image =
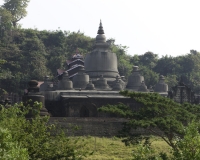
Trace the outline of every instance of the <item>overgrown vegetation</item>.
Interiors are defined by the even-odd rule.
[[[25,118],[26,114],[32,110],[29,105],[25,107],[22,103],[11,106],[7,108],[1,106],[0,115],[0,148],[1,150],[0,155],[0,159],[17,159],[21,160],[34,159],[40,159],[44,160],[55,159],[69,159],[73,160],[82,159],[89,152],[82,149],[85,145],[84,142],[78,143],[81,138],[76,137],[72,138],[68,137],[66,133],[57,127],[53,124],[48,124],[49,117],[46,116],[42,118],[39,114],[39,109],[43,106],[39,103],[35,102],[34,105],[34,110],[31,112],[34,113],[34,117],[28,120]]]
[[[114,159],[119,160],[125,159],[144,160],[168,160],[166,159],[178,160],[199,159],[200,153],[200,148],[199,144],[200,140],[199,127],[199,123],[192,121],[188,127],[183,127],[181,134],[175,136],[174,143],[176,147],[172,148],[161,138],[151,136],[148,138],[145,136],[136,143],[126,146],[123,143],[121,138],[115,137],[110,138],[86,137],[68,137],[62,130],[58,130],[55,125],[48,124],[48,117],[43,117],[39,116],[39,109],[41,108],[41,104],[35,102],[34,107],[34,117],[28,120],[24,117],[32,109],[27,106],[23,106],[22,103],[6,107],[1,106],[0,115],[0,150],[1,148],[0,159],[14,159],[18,160],[39,159],[76,159],[99,160],[103,159],[108,160]]]
[[[120,137],[124,137],[123,141],[126,145],[133,144],[138,144],[137,151],[134,155],[136,160],[155,159],[198,159],[200,154],[199,153],[200,148],[198,144],[200,135],[199,132],[200,108],[200,105],[195,105],[187,103],[183,104],[177,103],[170,99],[163,97],[156,93],[140,93],[134,92],[122,91],[121,94],[127,96],[131,98],[142,105],[140,108],[131,108],[128,106],[123,104],[113,105],[107,105],[100,108],[99,111],[107,112],[116,114],[129,120],[123,124],[125,125],[119,135]],[[166,153],[162,153],[155,155],[155,151],[151,147],[148,141],[150,135],[155,135],[161,138],[170,146],[172,150],[172,154],[169,158]],[[143,135],[137,133],[133,131],[137,129],[143,129],[144,131]],[[141,143],[145,140],[145,143]]]
[[[121,140],[123,139],[116,137],[109,138],[103,137],[96,137],[86,136],[88,137],[83,137],[85,141],[88,144],[83,148],[87,150],[93,151],[93,154],[90,155],[85,158],[85,160],[103,160],[101,159],[108,160],[132,160],[133,158],[133,153],[136,153],[137,151],[138,144],[136,145],[125,146],[125,145]],[[157,154],[161,152],[167,152],[169,155],[170,153],[170,149],[166,143],[161,139],[157,137],[153,137],[153,135],[150,139],[151,146],[154,151],[155,149],[155,154]]]

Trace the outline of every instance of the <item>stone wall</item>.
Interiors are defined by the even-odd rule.
[[[76,91],[60,92],[62,91],[48,92],[45,93],[45,106],[51,114],[50,123],[58,123],[63,129],[68,130],[70,135],[82,136],[86,136],[88,135],[101,137],[105,136],[106,137],[110,137],[118,135],[118,132],[123,128],[122,123],[127,121],[114,114],[108,113],[98,112],[98,108],[108,104],[115,105],[122,103],[128,106],[133,110],[139,109],[142,105],[129,97],[125,97],[119,94],[119,92],[113,91],[108,92],[106,91],[78,91],[74,90]],[[79,129],[75,131],[71,128],[76,128],[77,125]],[[138,130],[133,132],[138,132],[142,133],[144,131]]]
[[[116,105],[120,103],[122,103],[128,106],[130,106],[131,109],[136,110],[141,107],[141,104],[138,103],[133,100],[133,99],[125,97],[126,98],[117,98],[101,97],[95,98],[97,97],[88,98],[82,97],[84,98],[77,97],[71,98],[73,97],[69,98],[62,98],[58,101],[46,101],[45,104],[46,107],[53,117],[114,117],[112,116],[116,117],[112,114],[107,114],[98,112],[97,110],[104,105],[110,104],[112,105]]]
[[[118,133],[122,128],[122,123],[125,122],[126,122],[126,120],[122,118],[109,118],[97,117],[99,118],[91,117],[86,118],[76,117],[51,117],[50,119],[50,123],[55,123],[59,125],[62,128],[67,131],[68,134],[72,136],[72,135],[77,136],[86,136],[90,135],[91,136],[106,137],[110,137],[118,135]],[[144,130],[140,129],[141,130],[133,131],[136,133],[144,133]],[[77,131],[76,129],[74,131],[74,128],[77,128],[78,127]]]
[[[103,137],[103,136],[108,137],[115,136],[119,133],[118,132],[122,127],[122,122],[125,122],[125,120],[120,118],[96,118],[90,117],[86,118],[76,117],[69,117],[65,118],[59,117],[51,117],[50,120],[51,123],[56,123],[62,127],[63,129],[67,129],[69,134],[70,135],[83,136],[87,136],[87,135]],[[74,130],[74,128],[77,128],[78,126],[78,130]]]

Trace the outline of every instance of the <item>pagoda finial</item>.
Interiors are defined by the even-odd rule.
[[[101,20],[100,21],[99,29],[97,33],[98,34],[104,34],[104,32]]]

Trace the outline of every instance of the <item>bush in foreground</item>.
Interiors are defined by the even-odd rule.
[[[60,129],[56,128],[56,126],[52,124],[48,124],[49,118],[48,116],[42,117],[39,114],[39,109],[43,106],[39,103],[35,102],[33,111],[29,106],[24,107],[22,103],[16,104],[13,106],[8,107],[10,108],[5,108],[1,105],[0,116],[0,126],[3,128],[1,134],[2,135],[0,145],[1,143],[2,150],[8,150],[9,153],[14,152],[12,146],[16,146],[14,148],[16,152],[23,152],[24,154],[18,159],[23,159],[23,155],[25,159],[40,159],[44,160],[55,159],[65,159],[78,160],[83,158],[86,154],[86,152],[82,150],[83,143],[77,143],[79,138],[68,138],[65,132]],[[35,117],[28,120],[25,118],[26,114],[30,112],[31,110]],[[7,144],[11,145],[10,148],[3,144]],[[29,154],[27,158],[26,152]],[[9,138],[9,143],[6,142]]]
[[[0,128],[0,143],[1,141],[0,148],[0,159],[3,160],[27,160],[29,158],[27,149],[22,148],[17,141],[13,140],[11,133],[6,129]]]

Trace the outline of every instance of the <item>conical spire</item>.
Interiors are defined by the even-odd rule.
[[[104,34],[104,32],[101,20],[100,21],[99,29],[97,33],[98,34]]]

